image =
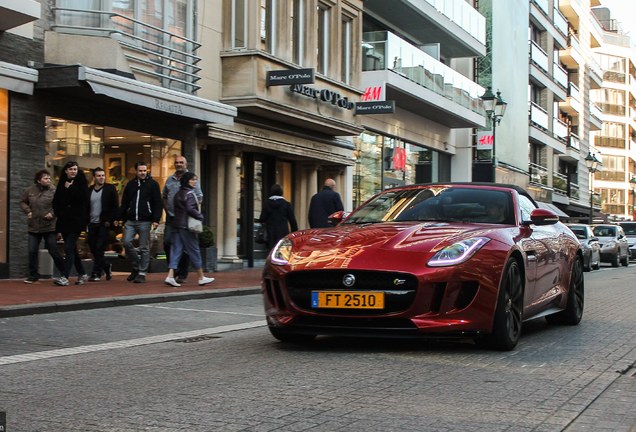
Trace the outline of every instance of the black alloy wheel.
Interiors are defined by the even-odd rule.
[[[582,318],[584,307],[584,281],[582,260],[579,256],[574,262],[571,273],[566,309],[555,314],[546,316],[546,319],[549,323],[556,324],[575,325],[579,324]]]
[[[523,296],[524,286],[522,274],[519,264],[514,258],[510,258],[506,265],[499,290],[497,305],[495,312],[493,330],[484,340],[489,347],[503,351],[508,351],[513,349],[517,344],[521,334],[523,318]]]

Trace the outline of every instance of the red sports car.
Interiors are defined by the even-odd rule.
[[[524,189],[511,185],[447,183],[406,186],[382,191],[344,218],[342,212],[332,215],[334,228],[310,229],[292,233],[278,243],[268,258],[263,274],[262,289],[268,326],[273,336],[284,342],[307,342],[320,335],[409,337],[413,336],[473,338],[476,342],[501,351],[513,349],[518,342],[524,321],[543,316],[550,322],[574,325],[581,321],[584,303],[583,257],[579,243],[571,231],[549,210],[539,208]]]

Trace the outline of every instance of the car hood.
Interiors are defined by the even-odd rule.
[[[445,247],[463,239],[482,236],[495,239],[509,236],[517,227],[498,225],[494,229],[492,225],[436,222],[416,223],[399,222],[397,223],[381,223],[361,225],[352,225],[344,224],[334,228],[305,230],[294,233],[289,236],[293,243],[292,255],[289,264],[296,268],[305,266],[310,267],[333,265],[340,267],[347,267],[359,265],[365,267],[372,265],[377,268],[388,267],[392,268],[401,267],[406,256],[416,252],[424,259]]]

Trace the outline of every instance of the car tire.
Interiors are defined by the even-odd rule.
[[[591,252],[586,256],[584,256],[584,271],[586,272],[590,272],[592,269],[592,254]]]
[[[276,328],[270,326],[269,330],[273,337],[284,343],[299,344],[304,344],[312,342],[316,337],[316,335],[308,334],[299,334],[289,333]]]
[[[611,263],[612,267],[618,267],[620,264],[619,253],[617,252],[615,256],[612,258]]]
[[[626,267],[629,265],[629,255],[625,255],[625,257],[621,260],[621,264]]]
[[[554,324],[577,325],[581,321],[584,307],[584,286],[583,267],[581,259],[576,259],[572,267],[566,309],[558,313],[546,316],[546,319],[549,323]]]
[[[499,290],[497,305],[495,311],[492,333],[477,341],[479,345],[484,345],[490,348],[502,351],[508,351],[513,349],[517,344],[521,334],[523,318],[523,280],[521,270],[519,264],[514,258],[510,258],[507,263],[504,270]]]

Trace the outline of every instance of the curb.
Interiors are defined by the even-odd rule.
[[[83,310],[141,304],[146,304],[197,299],[226,297],[244,295],[261,294],[261,287],[247,287],[245,288],[223,288],[206,291],[192,291],[173,293],[149,294],[88,299],[54,302],[27,304],[5,306],[0,308],[0,318],[24,316],[30,315]]]

